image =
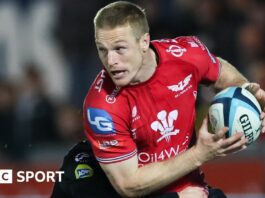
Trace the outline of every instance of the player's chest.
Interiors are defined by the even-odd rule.
[[[153,83],[131,91],[128,96],[130,105],[131,115],[130,129],[132,136],[138,144],[158,144],[164,142],[168,143],[177,138],[185,142],[186,132],[192,131],[195,103],[197,95],[197,85],[195,80],[193,80],[193,76],[191,73],[181,77],[173,79],[170,78],[166,79],[161,78]]]

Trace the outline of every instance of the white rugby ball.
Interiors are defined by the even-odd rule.
[[[229,128],[229,130],[225,136],[229,137],[238,132],[244,132],[245,136],[248,140],[248,145],[252,143],[259,137],[261,130],[261,120],[260,118],[261,108],[256,98],[247,90],[243,88],[239,87],[229,87],[216,94],[213,100],[209,109],[209,119],[213,132],[217,132],[220,129],[225,126]]]

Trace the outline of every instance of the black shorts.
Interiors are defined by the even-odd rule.
[[[62,176],[62,180],[60,183],[58,179],[54,185],[52,193],[50,198],[119,198],[121,197],[114,189],[107,178],[93,154],[91,147],[87,141],[83,141],[73,146],[64,158],[63,164],[60,170],[65,172]],[[222,191],[218,189],[209,188],[209,198],[226,198]],[[167,194],[155,195],[149,195],[144,198],[177,198],[179,197],[177,193],[165,193]]]

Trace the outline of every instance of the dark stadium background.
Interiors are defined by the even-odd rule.
[[[0,0],[0,169],[13,169],[14,172],[22,170],[40,171],[58,170],[67,151],[76,142],[84,138],[82,131],[82,101],[95,75],[101,68],[96,52],[93,35],[93,18],[98,8],[112,1],[100,0],[93,1],[83,0]],[[169,38],[184,35],[197,35],[215,55],[223,57],[234,65],[251,80],[259,82],[265,90],[265,0],[143,0],[133,1],[145,7],[150,22],[152,39]],[[232,198],[252,198],[265,197],[265,140],[264,135],[246,150],[228,158],[214,161],[203,167],[206,173],[206,178],[212,185],[220,187]],[[42,183],[30,182],[28,183],[0,184],[0,198],[48,198],[54,183]],[[213,94],[207,87],[201,87],[198,103],[198,124],[207,112],[208,105],[212,98]]]

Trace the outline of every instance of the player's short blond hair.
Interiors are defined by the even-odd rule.
[[[149,33],[149,27],[146,15],[144,9],[137,5],[129,2],[123,1],[118,1],[113,3],[112,3],[100,9],[97,13],[94,19],[94,23],[95,35],[96,37],[97,30],[100,29],[112,29],[119,26],[129,25],[132,29],[137,39],[139,39],[143,34],[148,33]]]

